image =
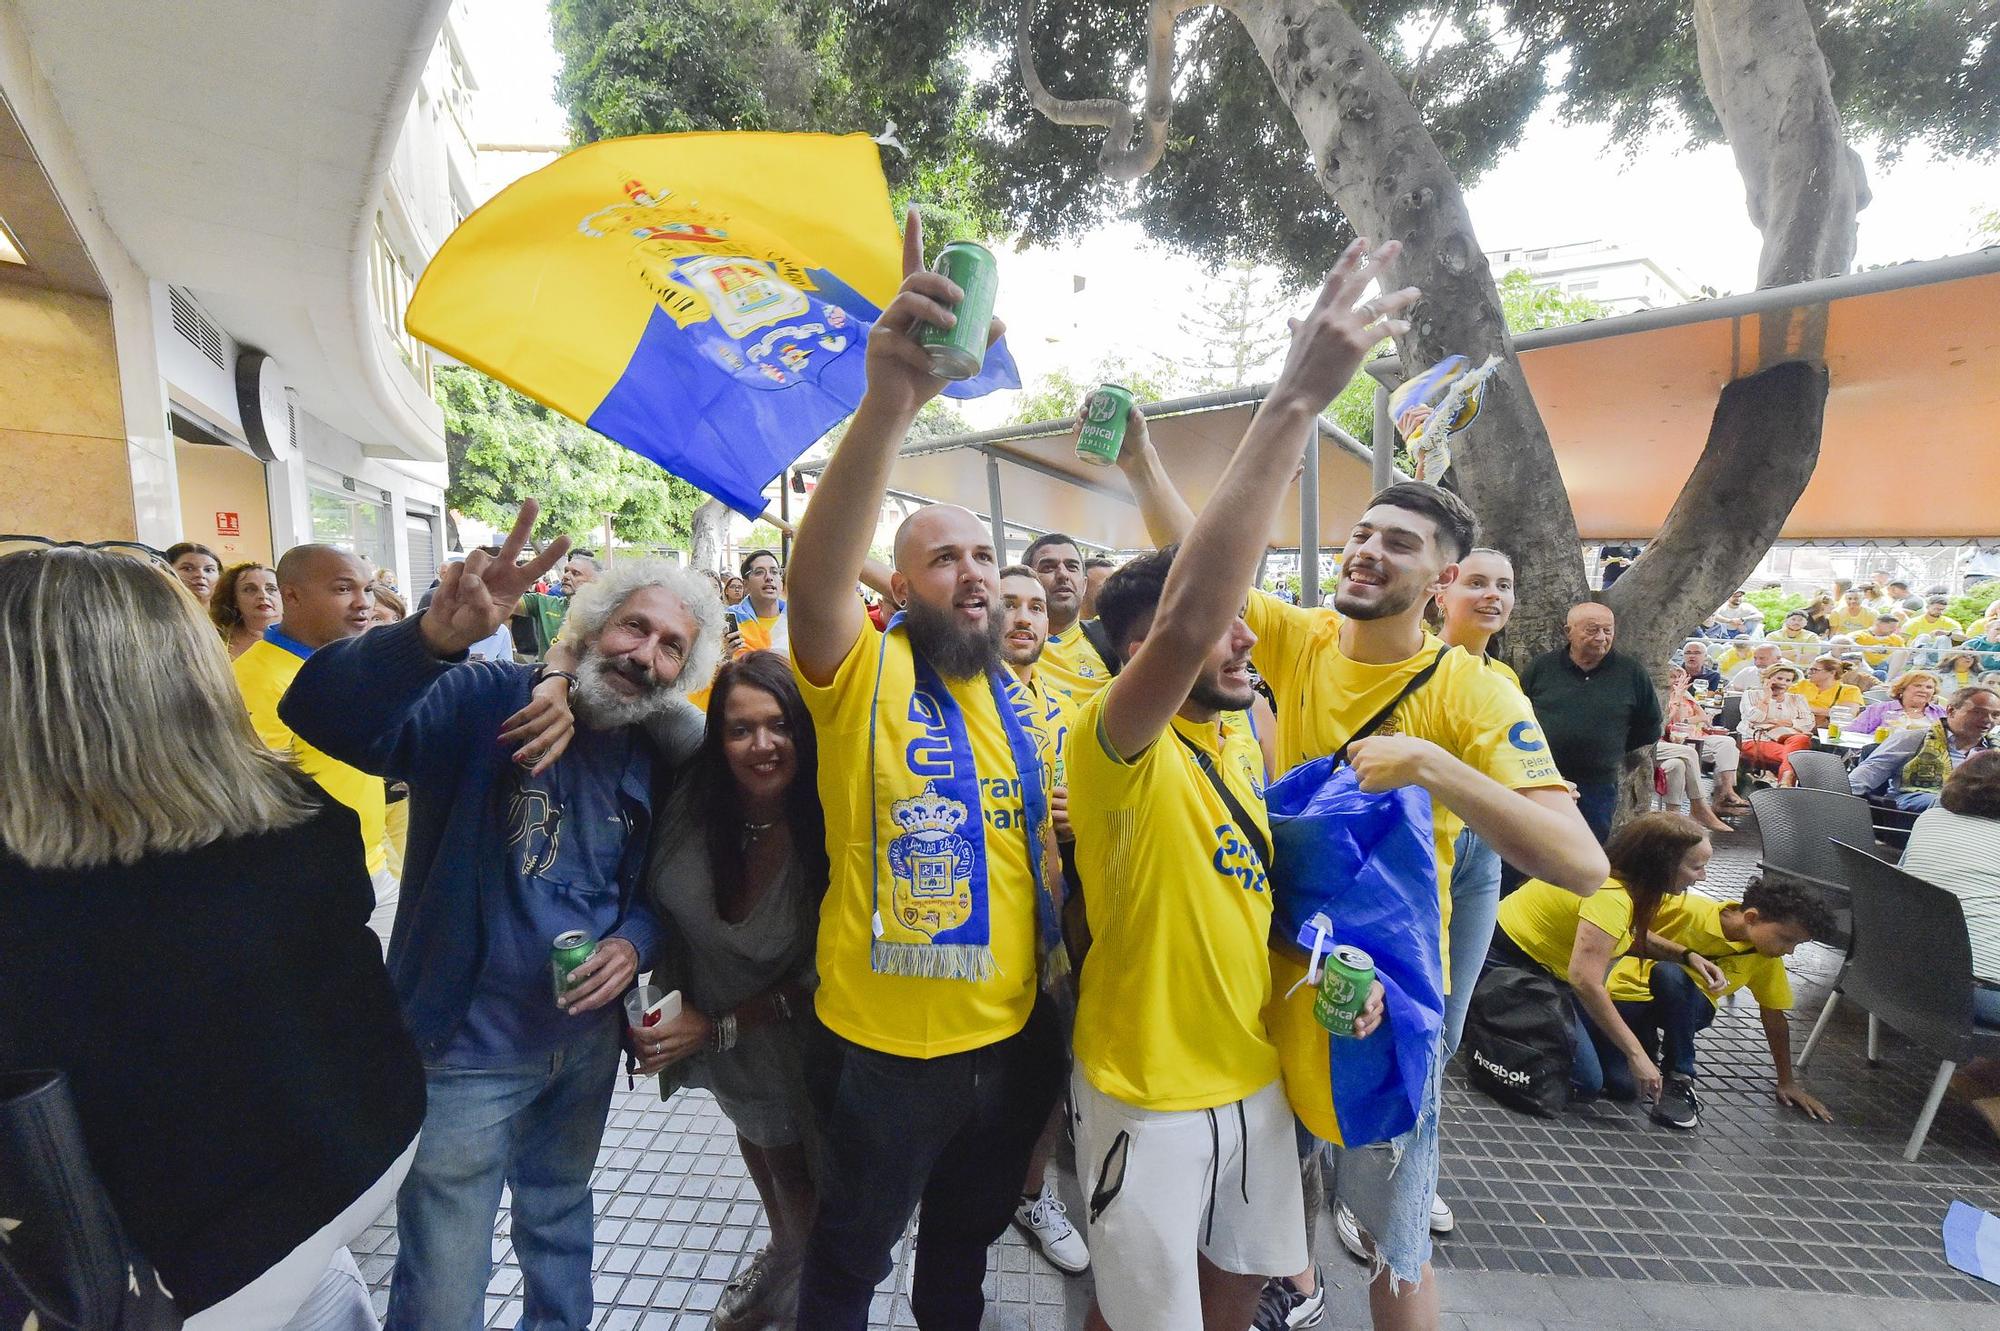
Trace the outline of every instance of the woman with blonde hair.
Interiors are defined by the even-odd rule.
[[[231,661],[240,656],[262,638],[263,632],[282,620],[283,604],[276,573],[267,565],[252,561],[233,565],[222,573],[208,607],[210,617],[226,643]]]
[[[1944,716],[1944,708],[1937,701],[1944,691],[1940,677],[1931,670],[1911,670],[1900,675],[1887,685],[1890,698],[1868,705],[1849,723],[1854,734],[1865,737],[1885,728],[1892,733],[1907,728],[1926,728]]]
[[[0,1071],[57,1068],[65,1074],[91,1162],[132,1242],[152,1262],[192,1331],[234,1328],[375,1326],[366,1288],[344,1246],[386,1208],[412,1156],[424,1111],[424,1078],[367,919],[373,900],[353,812],[332,801],[253,733],[216,634],[166,575],[134,559],[81,549],[49,549],[0,557],[0,957],[34,962],[0,966]]]

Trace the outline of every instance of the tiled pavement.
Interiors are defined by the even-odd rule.
[[[1618,1328],[1743,1328],[1779,1317],[1813,1331],[2000,1328],[2000,1289],[1958,1274],[1942,1260],[1939,1223],[1954,1197],[2000,1213],[2000,1149],[1970,1110],[1948,1099],[1916,1165],[1899,1156],[1935,1065],[1886,1031],[1880,1068],[1865,1066],[1861,1018],[1843,1012],[1816,1057],[1807,1083],[1838,1116],[1833,1126],[1812,1123],[1770,1098],[1769,1058],[1753,1004],[1726,1006],[1702,1042],[1703,1126],[1689,1135],[1658,1129],[1632,1108],[1597,1104],[1545,1121],[1509,1113],[1468,1089],[1454,1067],[1447,1080],[1441,1188],[1457,1209],[1459,1229],[1436,1248],[1447,1331],[1614,1331]],[[725,1279],[766,1238],[757,1201],[727,1125],[704,1094],[687,1094],[666,1107],[645,1087],[616,1098],[596,1177],[599,1331],[688,1331],[706,1326]],[[993,1255],[988,1328],[1077,1328],[1089,1283],[1058,1275],[1010,1233]],[[1319,1226],[1331,1294],[1328,1328],[1367,1327],[1363,1273]],[[1794,1048],[1801,1047],[1838,964],[1834,954],[1810,946],[1794,959]],[[496,1230],[488,1325],[513,1328],[521,1312],[504,1211]],[[1755,833],[1721,838],[1708,885],[1720,895],[1741,887],[1754,869]],[[395,1246],[391,1215],[354,1246],[382,1307]],[[873,1326],[908,1327],[906,1244],[876,1303]]]

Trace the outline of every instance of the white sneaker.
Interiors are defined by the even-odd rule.
[[[1068,1274],[1080,1274],[1089,1268],[1089,1253],[1084,1240],[1067,1218],[1065,1207],[1046,1182],[1038,1198],[1021,1200],[1015,1212],[1014,1220],[1033,1241],[1051,1264]]]
[[[1432,1233],[1436,1235],[1450,1234],[1455,1228],[1455,1217],[1451,1207],[1441,1197],[1434,1194],[1431,1201],[1429,1226]]]
[[[1334,1215],[1336,1232],[1343,1247],[1355,1258],[1363,1262],[1370,1262],[1370,1254],[1362,1239],[1357,1220],[1349,1208],[1341,1204],[1336,1206]]]

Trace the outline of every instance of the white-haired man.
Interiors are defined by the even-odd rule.
[[[579,724],[559,765],[548,766],[533,743],[520,755],[505,738],[529,703],[537,672],[513,663],[464,663],[466,649],[503,623],[522,593],[564,554],[566,539],[516,567],[537,510],[529,501],[502,549],[447,568],[424,615],[327,648],[304,664],[279,713],[301,735],[359,769],[410,784],[411,838],[388,962],[408,1026],[427,1064],[428,1106],[419,1150],[397,1200],[399,1247],[386,1324],[401,1331],[466,1331],[483,1325],[494,1219],[503,1186],[511,1189],[513,1245],[524,1274],[524,1324],[581,1331],[593,1322],[591,1177],[617,1070],[621,1017],[617,1000],[654,956],[661,932],[639,889],[648,838],[656,749],[637,727],[665,736],[668,760],[683,758],[700,739],[701,716],[685,704],[686,681],[707,681],[720,655],[721,604],[702,577],[661,561],[622,561],[578,593],[566,627],[581,656],[571,700]],[[578,930],[596,945],[552,990],[551,941]]]

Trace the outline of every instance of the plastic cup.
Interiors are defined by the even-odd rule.
[[[637,1030],[657,1025],[665,1016],[664,1010],[650,1011],[666,996],[663,990],[648,982],[638,986],[624,996],[623,1002],[628,1028]]]

